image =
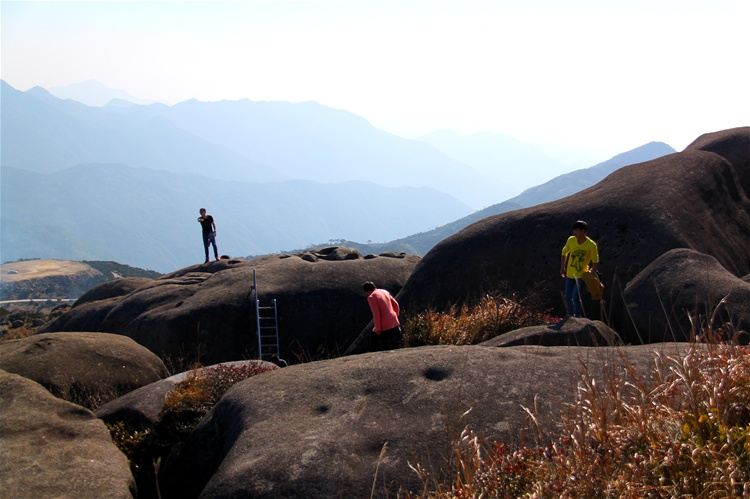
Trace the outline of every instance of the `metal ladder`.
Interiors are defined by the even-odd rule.
[[[271,304],[266,306],[261,305],[257,288],[256,273],[253,269],[253,282],[252,289],[255,299],[256,321],[256,325],[258,348],[258,359],[263,360],[269,360],[280,359],[280,350],[278,328],[278,323],[277,302],[275,298],[271,300]]]

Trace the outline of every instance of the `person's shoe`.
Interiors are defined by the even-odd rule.
[[[205,265],[209,263],[209,260],[205,260],[203,264]]]

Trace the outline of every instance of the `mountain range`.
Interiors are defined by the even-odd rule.
[[[378,129],[359,116],[312,102],[301,103],[237,101],[203,102],[192,100],[170,106],[163,104],[141,105],[117,98],[99,107],[57,97],[39,86],[22,92],[3,81],[0,88],[2,207],[2,260],[35,257],[82,259],[114,259],[166,271],[202,257],[193,217],[201,205],[215,214],[220,227],[221,251],[234,255],[260,254],[305,246],[327,240],[392,241],[377,246],[424,253],[439,240],[482,217],[560,196],[591,184],[619,165],[643,161],[672,150],[666,146],[647,151],[635,150],[584,171],[529,190],[499,205],[511,177],[524,170],[540,178],[563,166],[536,148],[508,137],[487,135],[461,136],[445,132],[416,140],[405,139]],[[100,88],[101,100],[118,92]],[[463,218],[478,207],[490,206]]]
[[[528,189],[519,195],[505,201],[475,212],[457,220],[428,231],[415,234],[389,242],[372,244],[353,241],[347,241],[343,243],[364,253],[377,253],[387,251],[400,251],[424,255],[439,242],[466,227],[487,217],[560,199],[592,186],[622,167],[655,159],[676,152],[671,146],[661,142],[652,142],[629,151],[619,154],[608,160],[593,166],[558,176],[540,185]]]

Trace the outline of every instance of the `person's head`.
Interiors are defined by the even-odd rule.
[[[370,281],[368,281],[363,284],[363,291],[365,292],[366,296],[369,296],[376,288],[375,284]]]
[[[585,237],[588,225],[584,220],[578,220],[573,224],[572,229],[573,234],[577,237]]]
[[[206,212],[206,209],[204,208],[200,208],[199,212],[201,216],[205,216]]]

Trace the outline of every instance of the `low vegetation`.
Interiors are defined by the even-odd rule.
[[[476,306],[453,307],[447,312],[428,311],[407,318],[404,324],[404,346],[439,345],[450,344],[455,345],[476,344],[506,332],[524,327],[556,322],[558,319],[509,298],[485,295]]]
[[[531,443],[513,448],[503,443],[486,443],[468,429],[454,445],[454,473],[451,481],[437,484],[419,464],[413,467],[424,481],[423,492],[406,495],[411,498],[519,497],[746,497],[750,494],[750,351],[742,346],[712,345],[707,348],[693,348],[685,358],[659,357],[650,373],[644,376],[629,366],[599,382],[585,370],[581,375],[577,400],[562,413],[560,433],[546,433],[536,425],[534,410],[526,409],[534,437]]]
[[[188,374],[186,379],[176,385],[166,394],[164,406],[154,426],[141,429],[131,428],[124,422],[120,421],[107,424],[114,442],[128,457],[139,488],[139,497],[158,497],[158,487],[156,477],[161,459],[167,455],[172,447],[186,440],[202,419],[213,407],[231,386],[243,380],[261,373],[276,369],[274,365],[267,363],[252,363],[235,366],[222,364],[214,367],[194,370]]]

